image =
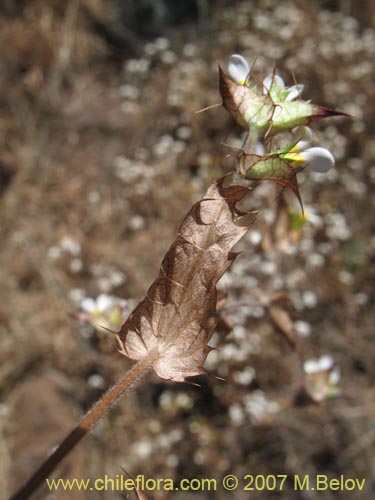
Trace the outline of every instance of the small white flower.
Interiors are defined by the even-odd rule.
[[[59,258],[60,257],[62,253],[62,249],[58,246],[51,246],[48,250],[48,256],[49,258],[54,260]]]
[[[295,165],[300,165],[308,167],[312,171],[320,173],[326,173],[334,166],[335,160],[331,152],[325,148],[319,147],[309,147],[312,140],[312,132],[308,127],[302,126],[295,129],[295,138],[296,144],[286,153],[282,155],[285,160],[290,162]]]
[[[91,388],[98,389],[103,389],[105,386],[105,381],[103,377],[99,374],[93,374],[89,376],[88,380],[88,384]]]
[[[310,359],[304,363],[304,371],[306,375],[306,380],[308,388],[314,400],[318,402],[337,396],[341,392],[337,386],[340,380],[340,368],[334,365],[333,359],[329,355],[325,355],[317,359]]]
[[[170,46],[170,40],[167,39],[163,37],[158,37],[154,42],[154,43],[158,50],[162,51],[167,50]]]
[[[64,251],[74,256],[78,256],[81,252],[81,247],[80,243],[73,239],[72,237],[68,236],[64,236],[60,241],[60,248]]]
[[[331,356],[327,355],[323,355],[323,356],[317,359],[313,359],[307,360],[304,364],[304,370],[306,374],[311,374],[319,372],[331,370],[333,366],[333,360]]]
[[[106,294],[100,294],[95,301],[93,298],[85,297],[81,302],[81,309],[86,312],[91,314],[94,313],[102,313],[106,311],[115,306],[115,302],[111,296]]]
[[[312,226],[316,227],[320,227],[323,223],[323,219],[319,213],[317,208],[315,206],[307,204],[308,205],[304,205],[304,219],[309,222]]]
[[[294,327],[297,333],[301,338],[305,338],[309,336],[311,332],[311,325],[305,321],[299,320],[294,323]]]
[[[71,290],[70,290],[68,294],[70,301],[71,299],[74,303],[75,302],[81,303],[85,296],[86,295],[84,290],[79,288],[75,288]]]
[[[139,98],[140,94],[140,89],[134,85],[124,84],[119,89],[120,96],[126,99],[135,100]]]
[[[334,166],[335,160],[331,152],[325,148],[319,147],[308,147],[311,142],[311,130],[307,127],[299,127],[297,134],[297,144],[291,148],[288,152],[282,155],[283,159],[290,162],[296,166],[305,166],[314,172],[321,173],[326,173]]]
[[[228,73],[232,80],[236,83],[240,85],[245,85],[249,77],[250,67],[246,59],[241,55],[237,54],[233,54],[230,58],[228,65]]]
[[[241,405],[237,404],[234,404],[229,407],[229,415],[234,424],[241,425],[243,422],[245,418],[245,414],[243,409]]]
[[[292,101],[298,98],[302,93],[304,88],[303,84],[296,84],[290,87],[286,87],[283,79],[278,75],[274,73],[270,73],[263,81],[263,93],[270,93],[271,97],[288,102]]]
[[[83,264],[82,260],[78,258],[73,258],[75,259],[72,259],[69,265],[70,271],[73,273],[79,273],[83,268]]]
[[[317,305],[317,298],[315,293],[311,291],[306,291],[302,294],[302,298],[304,303],[307,308],[312,309]]]
[[[97,297],[96,302],[96,308],[98,312],[104,312],[108,309],[112,307],[114,304],[112,297],[106,294],[101,294]]]
[[[253,367],[249,366],[241,371],[235,372],[233,374],[233,378],[236,383],[243,385],[247,385],[251,383],[254,380],[255,376],[255,370]]]
[[[261,232],[256,230],[253,230],[248,233],[248,239],[253,245],[257,245],[261,242],[262,238],[262,236]]]
[[[135,455],[142,459],[147,459],[151,454],[153,449],[152,446],[151,442],[150,442],[145,439],[146,440],[135,442],[132,447],[132,448]]]

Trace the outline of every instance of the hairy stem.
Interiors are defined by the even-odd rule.
[[[56,467],[72,450],[79,442],[95,425],[107,412],[110,408],[120,400],[128,388],[136,382],[140,377],[151,365],[157,356],[157,352],[151,350],[146,357],[137,363],[113,386],[104,394],[82,418],[80,422],[67,436],[55,450],[21,488],[12,496],[10,500],[24,500],[28,499],[53,471]]]

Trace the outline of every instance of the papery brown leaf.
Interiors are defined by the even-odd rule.
[[[140,360],[154,352],[152,367],[160,378],[183,382],[188,377],[204,373],[202,366],[211,348],[207,344],[214,330],[218,320],[216,313],[216,283],[233,262],[237,254],[230,251],[233,247],[248,230],[250,224],[239,226],[236,222],[245,214],[236,208],[236,203],[246,195],[250,188],[238,185],[224,186],[225,177],[212,184],[203,199],[193,205],[182,223],[177,237],[164,257],[159,274],[141,301],[123,325],[118,335],[120,346],[120,352],[134,360]]]

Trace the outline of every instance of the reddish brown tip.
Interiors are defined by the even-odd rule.
[[[344,112],[332,109],[322,106],[318,105],[314,105],[314,112],[312,116],[313,119],[316,120],[322,119],[327,117],[338,116],[343,116],[350,117],[352,116]]]

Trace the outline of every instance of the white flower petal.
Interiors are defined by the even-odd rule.
[[[294,134],[295,141],[298,141],[297,146],[298,151],[303,151],[311,145],[312,139],[312,133],[310,128],[305,126],[300,126],[293,130]]]
[[[267,75],[265,79],[263,80],[263,84],[264,92],[269,92],[271,88],[271,87],[275,85],[281,89],[284,89],[285,85],[284,81],[283,80],[279,75],[272,73],[268,75]]]
[[[333,167],[335,163],[335,159],[330,151],[324,148],[320,147],[312,147],[301,153],[302,156],[305,162],[312,171],[320,173],[324,173],[329,171]]]
[[[250,72],[250,67],[246,59],[242,55],[238,54],[233,54],[230,58],[228,65],[228,73],[232,80],[238,84],[244,85],[246,81]]]
[[[95,311],[96,309],[96,303],[94,299],[90,298],[87,297],[82,300],[80,305],[82,310],[88,313],[91,313]]]
[[[268,74],[263,81],[263,84],[264,92],[269,92],[270,89],[272,85],[273,79],[273,74]]]
[[[304,88],[304,85],[302,84],[298,84],[294,85],[288,89],[289,92],[285,99],[287,102],[292,101],[299,97],[302,93]]]

